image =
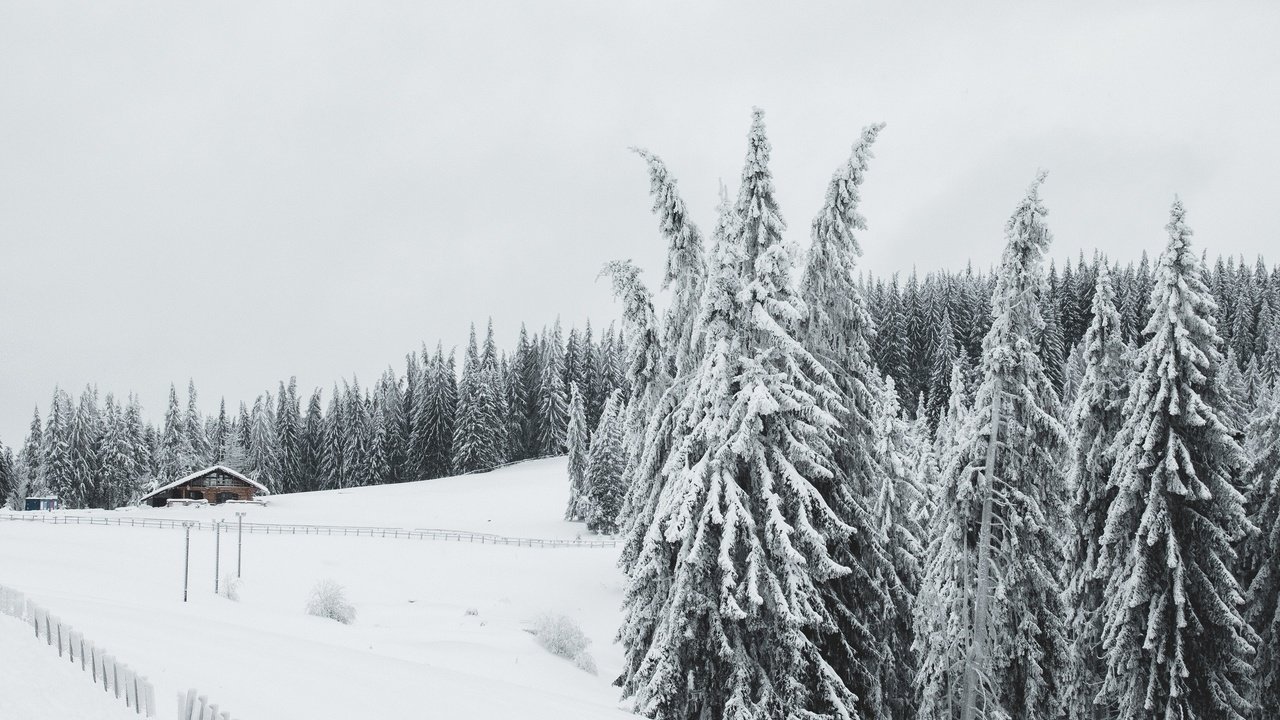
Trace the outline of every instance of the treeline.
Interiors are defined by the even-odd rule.
[[[982,340],[991,327],[991,302],[996,276],[967,268],[962,273],[935,272],[921,278],[914,272],[903,281],[897,274],[886,278],[860,277],[860,286],[877,329],[869,341],[874,365],[893,378],[902,397],[914,411],[916,400],[923,394],[930,422],[935,428],[948,403],[952,366],[960,363],[966,385],[973,386],[981,376]],[[1251,410],[1280,373],[1280,267],[1269,268],[1261,256],[1255,262],[1219,257],[1211,269],[1206,268],[1205,281],[1216,303],[1215,317],[1226,357],[1231,361],[1229,383]],[[1088,261],[1082,255],[1074,262],[1063,263],[1061,274],[1051,260],[1038,306],[1043,325],[1034,338],[1050,381],[1069,403],[1084,374],[1083,339],[1092,316],[1091,306],[1103,262],[1099,254]],[[1121,341],[1129,345],[1141,345],[1147,307],[1155,279],[1145,250],[1139,263],[1113,264],[1107,269],[1117,308]]]
[[[986,720],[1209,718],[1267,720],[1280,705],[1280,341],[1276,316],[1280,278],[1265,265],[1221,261],[1209,270],[1175,199],[1161,257],[1120,268],[1102,257],[1045,272],[1052,239],[1037,177],[1005,225],[1006,248],[995,271],[885,280],[858,279],[859,193],[881,125],[869,127],[833,175],[806,255],[788,238],[774,192],[762,112],[755,111],[737,199],[724,196],[706,247],[663,161],[643,151],[668,262],[662,281],[671,309],[660,319],[635,266],[610,265],[629,337],[621,565],[625,572],[622,692],[636,712],[651,718]]]
[[[116,507],[133,501],[148,490],[213,464],[225,464],[254,478],[275,492],[295,492],[412,481],[484,470],[507,462],[565,453],[571,387],[579,388],[585,421],[594,428],[614,391],[626,387],[624,338],[611,327],[596,339],[590,325],[564,333],[558,323],[537,335],[522,329],[513,349],[498,350],[491,322],[481,345],[473,327],[460,372],[453,353],[437,348],[408,353],[402,373],[390,368],[368,388],[355,379],[334,385],[325,398],[318,387],[304,399],[293,379],[232,410],[221,400],[216,415],[201,412],[195,383],[189,383],[184,403],[172,385],[162,423],[147,422],[135,395],[122,402],[89,386],[77,398],[57,388],[43,420],[38,407],[19,452],[0,451],[0,496],[16,504],[29,495],[56,494],[68,508]]]

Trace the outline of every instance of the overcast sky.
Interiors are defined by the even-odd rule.
[[[294,374],[306,389],[356,374],[367,381],[423,342],[464,343],[468,322],[493,317],[503,345],[511,345],[520,324],[606,322],[616,313],[597,268],[608,259],[631,257],[656,281],[664,253],[650,209],[644,164],[625,148],[642,145],[664,157],[705,230],[711,229],[718,181],[736,187],[753,104],[766,109],[779,199],[794,238],[804,243],[827,181],[864,124],[887,121],[864,192],[865,266],[877,272],[990,265],[998,256],[1004,221],[1039,167],[1051,171],[1044,191],[1059,258],[1099,248],[1124,261],[1161,247],[1169,202],[1179,192],[1198,240],[1213,253],[1277,256],[1276,168],[1280,167],[1280,3],[995,3],[976,3],[354,2],[83,3],[7,0],[0,13],[0,440],[19,445],[35,403],[45,412],[53,386],[139,393],[150,418],[160,417],[169,383],[195,379],[206,412],[224,395],[232,407]]]

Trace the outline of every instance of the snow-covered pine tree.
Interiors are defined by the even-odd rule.
[[[1046,293],[1041,299],[1041,310],[1044,328],[1040,331],[1040,355],[1046,375],[1058,392],[1062,391],[1065,381],[1065,371],[1066,351],[1064,346],[1063,329],[1058,315],[1059,311],[1052,294]]]
[[[910,592],[900,586],[867,502],[875,498],[882,472],[876,451],[872,420],[878,400],[875,393],[880,382],[872,366],[869,339],[876,332],[856,280],[857,257],[862,253],[855,233],[867,227],[858,209],[861,188],[872,156],[871,147],[884,125],[868,126],[829,182],[823,207],[811,224],[811,247],[801,283],[801,296],[808,312],[803,340],[805,347],[832,376],[836,393],[821,405],[837,419],[832,448],[837,472],[829,478],[816,473],[810,480],[849,536],[831,547],[831,560],[848,569],[821,582],[820,592],[826,612],[834,624],[819,633],[822,654],[846,687],[859,697],[853,711],[864,717],[902,717],[913,710],[906,694],[880,685],[884,676],[901,677],[912,665],[911,657],[892,658],[893,628],[881,622],[897,599]]]
[[[1215,323],[1215,304],[1204,282],[1202,266],[1192,249],[1181,202],[1175,200],[1167,227],[1171,240],[1160,259],[1139,358],[1139,371],[1124,409],[1125,421],[1116,443],[1118,452],[1110,482],[1117,490],[1106,523],[1097,575],[1107,578],[1103,645],[1108,651],[1108,669],[1104,690],[1112,719],[1133,720],[1150,718],[1244,720],[1249,714],[1251,635],[1241,615],[1242,592],[1232,572],[1236,557],[1232,545],[1251,528],[1243,510],[1243,498],[1232,482],[1245,464],[1244,454],[1221,415],[1227,402],[1218,367],[1224,362]]]
[[[851,531],[831,510],[811,481],[834,476],[829,443],[836,421],[824,408],[835,396],[830,375],[795,339],[806,310],[789,283],[797,249],[782,238],[784,227],[775,202],[762,111],[755,111],[741,189],[735,209],[739,222],[731,235],[715,249],[700,318],[706,350],[677,411],[681,426],[690,429],[663,464],[662,496],[655,522],[666,550],[674,552],[671,589],[662,604],[650,644],[639,667],[626,683],[641,713],[659,720],[692,718],[849,717],[855,697],[828,664],[811,635],[833,626],[817,586],[850,571],[832,560],[827,549],[847,541]]]
[[[43,427],[38,406],[33,409],[32,421],[22,448],[18,454],[18,465],[22,471],[22,475],[16,484],[21,486],[26,494],[39,492],[43,487],[42,480],[43,444]]]
[[[950,383],[953,367],[959,355],[956,345],[955,335],[949,311],[944,306],[936,336],[936,343],[930,351],[931,363],[929,382],[922,390],[927,398],[927,413],[932,427],[936,428],[946,410],[947,404],[950,394]]]
[[[101,419],[97,404],[97,389],[89,385],[82,393],[78,406],[71,416],[68,440],[69,458],[72,475],[68,494],[61,497],[68,507],[103,507],[105,501],[102,497],[100,447],[102,432]]]
[[[175,386],[171,384],[168,402],[161,439],[159,465],[160,479],[175,480],[190,472],[190,467],[194,464],[190,436],[186,431],[184,419],[179,405]]]
[[[300,434],[301,418],[295,378],[291,377],[287,387],[281,380],[278,388],[276,412],[274,418],[276,442],[275,464],[271,474],[277,480],[279,487],[277,492],[290,493],[300,491],[300,469],[301,439]]]
[[[583,399],[575,382],[570,389],[569,417],[566,436],[568,461],[569,498],[565,514],[565,520],[578,521],[585,519],[587,478],[587,469],[590,447],[590,442]]]
[[[16,502],[15,491],[18,486],[18,481],[14,456],[10,448],[0,443],[0,509],[10,506],[16,508]]]
[[[1102,720],[1110,715],[1108,706],[1095,703],[1107,672],[1102,640],[1103,618],[1102,610],[1106,578],[1097,575],[1102,538],[1108,511],[1116,492],[1108,484],[1115,460],[1114,442],[1124,421],[1123,409],[1129,386],[1129,367],[1125,361],[1122,319],[1115,305],[1115,292],[1106,263],[1100,266],[1093,298],[1091,321],[1079,346],[1083,371],[1069,421],[1073,451],[1068,476],[1074,494],[1071,508],[1074,530],[1067,546],[1066,608],[1072,644],[1064,691],[1069,720]]]
[[[621,416],[624,410],[620,392],[615,392],[606,402],[598,424],[591,437],[584,492],[582,515],[590,532],[601,534],[612,534],[618,531],[618,519],[625,493],[623,474],[625,467],[625,455],[624,436]]]
[[[501,361],[501,356],[496,346],[492,317],[487,324],[486,338],[481,353],[481,376],[483,380],[479,385],[481,402],[486,420],[483,425],[486,435],[486,440],[496,460],[486,467],[493,467],[507,460],[510,447],[508,436],[506,383]],[[559,426],[559,436],[562,444],[565,418]],[[564,406],[561,412],[567,412],[567,392],[562,400]]]
[[[189,379],[188,392],[188,402],[185,415],[183,419],[182,428],[187,437],[187,443],[190,448],[190,455],[188,461],[182,469],[185,474],[207,467],[209,463],[210,451],[210,445],[204,430],[203,417],[198,409],[197,394],[193,379]]]
[[[519,432],[512,440],[514,446],[518,447],[518,458],[531,458],[540,455],[540,441],[538,404],[541,367],[534,345],[530,341],[526,327],[522,324],[518,341],[512,362],[511,395],[509,403],[512,415],[519,428]],[[566,375],[575,376],[580,373],[576,329],[570,333],[568,348],[572,349],[574,368],[566,368]],[[570,351],[566,350],[566,364],[570,357]]]
[[[1083,341],[1073,345],[1068,353],[1064,376],[1064,384],[1061,396],[1063,406],[1069,408],[1073,406],[1086,372]]]
[[[917,664],[915,660],[913,618],[915,600],[920,588],[923,551],[925,541],[922,509],[928,505],[925,488],[920,485],[920,470],[913,464],[920,461],[910,427],[903,417],[894,381],[888,376],[876,383],[878,390],[872,419],[875,456],[880,468],[871,508],[877,533],[884,538],[894,577],[880,579],[892,600],[883,608],[875,626],[884,637],[885,655],[880,665],[880,685],[888,718],[914,718],[918,707],[916,684]]]
[[[214,423],[212,436],[210,437],[211,451],[210,461],[215,464],[225,464],[231,441],[232,421],[227,415],[225,398],[221,398],[219,405],[219,413]]]
[[[1247,595],[1246,618],[1259,635],[1253,666],[1255,684],[1254,707],[1260,710],[1280,708],[1280,391],[1273,390],[1262,402],[1249,427],[1247,435],[1247,452],[1249,460],[1247,483],[1251,489],[1250,504],[1253,511],[1252,521],[1259,530],[1247,543],[1251,578]]]
[[[477,347],[473,324],[463,370],[462,379],[459,383],[456,420],[454,431],[452,464],[455,471],[462,474],[489,469],[501,463],[501,449],[492,425],[499,418],[495,401],[497,388],[493,386],[494,376],[483,360]]]
[[[271,393],[267,392],[255,400],[250,421],[249,468],[250,475],[273,492],[280,492],[279,478],[277,477],[279,446],[275,428],[275,421]]]
[[[129,499],[129,488],[136,476],[136,469],[132,467],[133,459],[129,446],[122,414],[112,394],[107,392],[102,412],[102,434],[100,448],[98,478],[100,485],[99,496],[101,507],[108,508],[118,507]]]
[[[1068,443],[1057,396],[1038,355],[1041,331],[1040,298],[1045,286],[1041,266],[1051,240],[1039,191],[1043,174],[1033,183],[1006,226],[1007,245],[996,277],[992,305],[992,325],[983,343],[983,379],[957,442],[944,465],[940,503],[931,528],[925,575],[917,605],[916,628],[922,693],[921,720],[995,718],[1035,720],[1054,716],[1061,709],[1060,675],[1067,645],[1062,624],[1060,568],[1064,485],[1061,465]]]
[[[347,420],[347,434],[344,440],[343,455],[347,470],[347,482],[349,487],[363,487],[378,484],[380,464],[377,451],[376,429],[370,400],[361,389],[357,378],[346,388],[343,401]]]
[[[302,427],[300,443],[300,467],[301,491],[306,492],[321,490],[324,484],[325,422],[320,388],[316,388],[310,397],[305,418]]]
[[[347,487],[347,479],[348,470],[345,455],[345,438],[348,432],[348,426],[344,404],[338,386],[334,383],[325,417],[324,438],[324,452],[322,460],[323,489],[333,489]]]
[[[650,178],[650,192],[654,202],[652,211],[659,219],[660,232],[668,244],[666,267],[660,289],[670,291],[672,299],[662,324],[664,334],[662,343],[669,363],[667,373],[674,378],[680,369],[692,367],[702,355],[695,323],[706,275],[702,234],[688,215],[688,210],[678,191],[677,183],[661,159],[646,150],[633,148],[647,162]]]
[[[563,342],[559,319],[557,319],[550,334],[545,336],[541,381],[539,395],[539,428],[541,432],[539,447],[541,455],[557,455],[564,452],[568,397],[564,383],[564,353]]]
[[[399,483],[408,481],[413,475],[408,466],[408,458],[411,429],[409,419],[410,415],[405,406],[405,396],[402,384],[392,368],[388,367],[377,383],[374,396],[379,415],[377,421],[379,432],[379,446],[382,457],[381,464],[386,473],[383,483]]]
[[[74,475],[72,454],[70,448],[70,428],[74,411],[70,396],[60,388],[55,388],[46,422],[46,426],[42,435],[43,441],[40,466],[41,475],[39,484],[43,490],[64,498],[71,498],[73,494]]]
[[[429,365],[429,378],[421,411],[424,436],[422,447],[425,454],[422,467],[426,478],[444,477],[454,473],[453,459],[454,455],[455,415],[458,410],[458,388],[452,352],[446,360],[441,346],[438,342],[436,352]]]

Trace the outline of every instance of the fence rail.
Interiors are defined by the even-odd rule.
[[[615,539],[553,539],[510,537],[488,533],[428,528],[405,528],[387,527],[243,522],[242,527],[244,532],[249,534],[360,537],[371,537],[418,540],[433,540],[522,547],[547,548],[616,548],[619,542]],[[137,517],[113,517],[41,512],[0,512],[0,521],[36,522],[55,525],[90,525],[170,529],[180,529],[189,524],[196,530],[214,530],[217,521]],[[223,531],[236,526],[231,521],[223,521]]]

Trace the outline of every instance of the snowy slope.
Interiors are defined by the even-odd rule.
[[[183,533],[176,530],[0,522],[0,582],[25,591],[153,679],[163,702],[192,685],[240,718],[268,720],[299,718],[523,718],[555,720],[624,717],[610,682],[620,669],[621,653],[611,640],[618,624],[623,579],[613,549],[540,549],[401,539],[245,535],[243,596],[238,604],[212,594],[214,539],[207,531],[192,534],[190,602],[181,602]],[[250,508],[253,518],[266,522],[434,527],[547,537],[586,535],[578,525],[560,521],[567,492],[563,460],[545,460],[480,475],[397,486],[276,497],[267,508]],[[529,622],[543,612],[563,613],[579,621],[589,638],[601,673],[594,677],[543,650],[527,630]],[[351,627],[302,613],[311,585],[325,577],[345,585],[359,616]],[[147,510],[132,511],[168,517],[221,515],[222,509]],[[235,572],[235,539],[223,534],[222,569]],[[7,682],[0,673],[0,695]]]

